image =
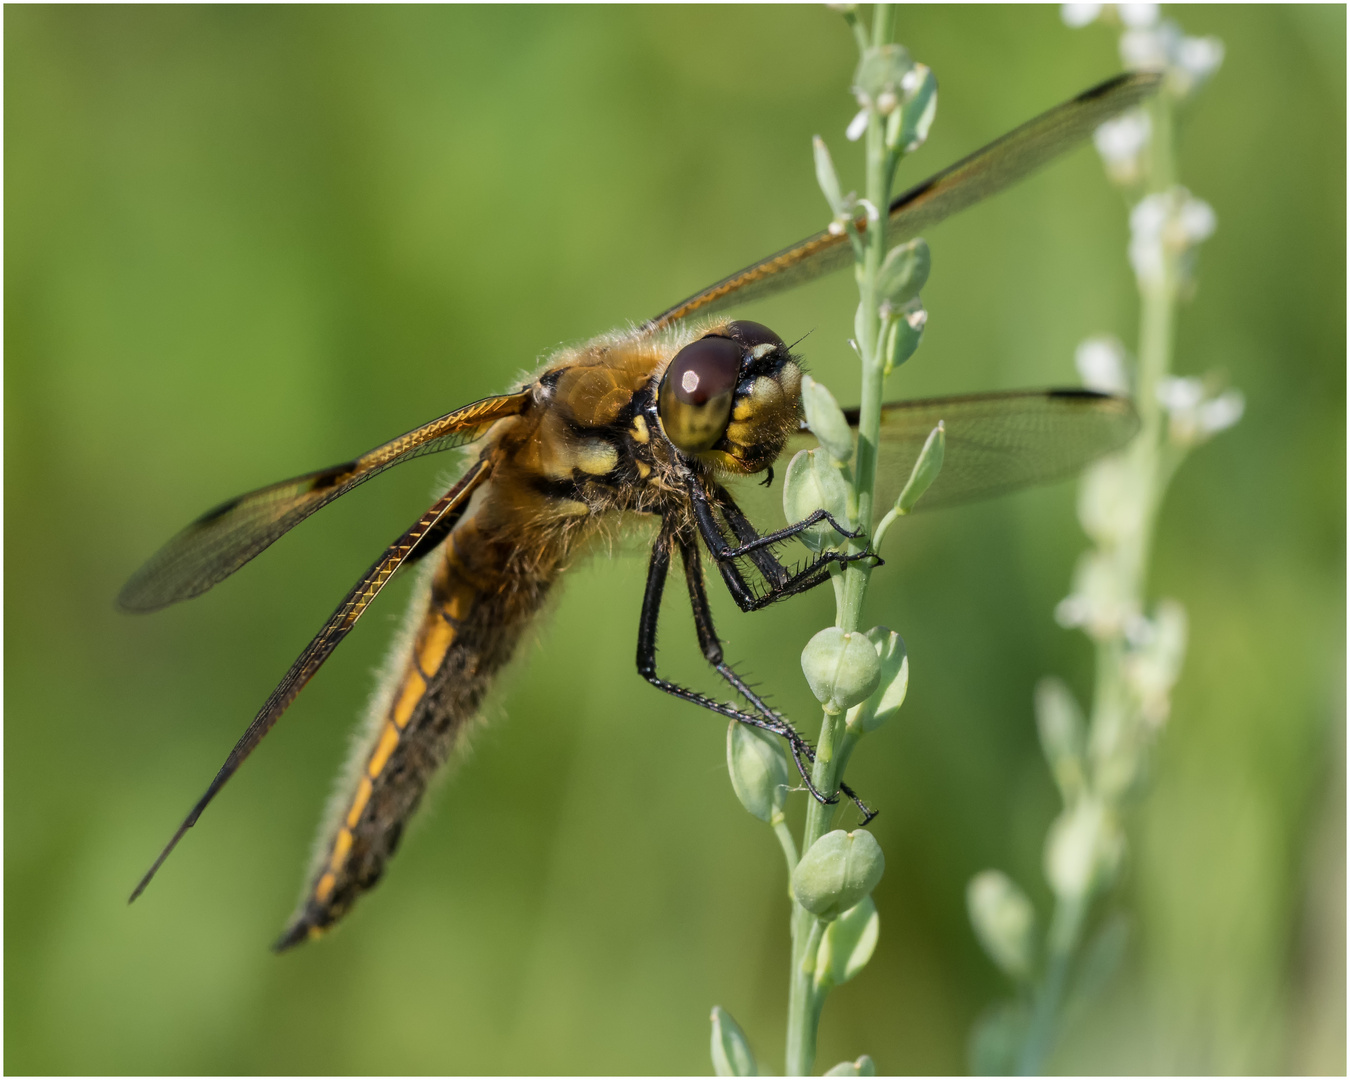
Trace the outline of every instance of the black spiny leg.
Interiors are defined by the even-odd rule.
[[[699,644],[705,658],[728,683],[759,712],[793,730],[790,723],[756,694],[725,661],[720,641],[717,637],[705,588],[701,561],[697,545],[692,538],[675,540],[679,545]],[[855,804],[863,815],[865,825],[875,817],[877,812],[868,807],[852,789],[841,782],[838,789]],[[798,757],[799,747],[788,738],[799,771],[805,779],[805,772]],[[805,740],[800,740],[808,762],[814,763],[815,752]],[[819,800],[818,792],[808,779],[808,787]]]
[[[838,800],[824,797],[815,787],[801,759],[805,755],[808,761],[814,756],[810,747],[787,721],[772,713],[763,716],[741,710],[658,677],[656,670],[656,635],[662,596],[669,568],[673,535],[663,526],[653,547],[640,619],[637,653],[637,670],[648,682],[664,692],[718,714],[780,735],[789,741],[797,768],[811,795],[824,804]],[[711,636],[711,620],[704,595],[704,622],[696,615],[701,645],[704,640],[704,624]],[[720,645],[713,634],[710,639],[720,659]],[[740,680],[730,673],[734,686]],[[702,593],[702,580],[700,575],[699,588]]]
[[[769,578],[767,591],[758,595],[750,588],[733,560],[746,555],[758,563],[755,552],[766,552],[769,545],[792,537],[821,520],[827,520],[845,536],[855,535],[844,530],[822,509],[806,519],[777,532],[762,536],[734,548],[730,546],[717,523],[710,503],[698,480],[691,476],[688,487],[699,532],[714,558],[731,595],[741,609],[746,612],[758,610],[772,603],[809,590],[828,580],[830,567],[864,559],[874,559],[877,565],[882,561],[871,551],[855,553],[826,552],[792,574],[774,560],[779,569]],[[754,528],[738,511],[739,523],[749,531]]]

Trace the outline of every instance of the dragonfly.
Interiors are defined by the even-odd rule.
[[[727,487],[736,478],[772,475],[773,464],[799,444],[811,444],[800,401],[802,359],[768,326],[716,313],[805,283],[851,262],[848,236],[826,230],[749,265],[642,323],[557,352],[516,389],[465,405],[344,463],[261,488],[218,505],[173,537],[130,578],[117,598],[122,610],[145,613],[200,595],[236,571],[313,513],[396,464],[460,447],[467,463],[458,479],[361,577],[281,680],[132,894],[135,901],[178,843],[399,570],[418,566],[411,619],[369,709],[365,735],[352,752],[343,790],[322,830],[301,903],[273,948],[279,952],[325,933],[380,879],[431,779],[452,755],[488,691],[557,581],[606,532],[648,519],[655,527],[637,637],[637,671],[651,686],[693,705],[784,737],[808,792],[828,801],[810,782],[811,745],[727,663],[713,621],[703,569],[707,557],[741,611],[756,611],[820,585],[842,564],[878,556],[824,510],[765,533],[755,527]],[[945,464],[920,507],[957,503],[1067,476],[1130,440],[1139,423],[1129,399],[1077,389],[1018,391],[895,403],[884,407],[879,450],[880,501],[888,478],[898,489],[936,423],[946,426]],[[1104,121],[1144,101],[1158,88],[1157,74],[1119,75],[1044,113],[892,200],[886,234],[903,241],[1018,181],[1087,137]],[[679,560],[701,653],[739,701],[736,705],[668,680],[656,668],[657,623],[671,564]],[[822,524],[842,538],[797,566],[779,560],[781,545]]]

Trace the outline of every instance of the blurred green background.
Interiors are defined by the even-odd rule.
[[[450,462],[426,459],[361,488],[202,599],[143,619],[113,612],[116,588],[156,546],[202,510],[239,491],[340,460],[511,381],[550,348],[643,316],[825,222],[808,140],[822,132],[852,186],[858,160],[844,139],[854,47],[839,16],[819,8],[7,7],[5,14],[5,1070],[43,1073],[708,1072],[708,1010],[729,1008],[771,1068],[782,1067],[788,916],[777,844],[730,792],[721,722],[649,690],[632,667],[644,563],[637,546],[577,569],[503,681],[472,753],[413,829],[385,881],[330,938],[278,958],[266,949],[290,911],[321,809],[407,593],[393,586],[131,909],[124,898],[277,680],[357,575],[424,507]],[[1248,416],[1186,464],[1164,508],[1152,588],[1189,606],[1193,641],[1116,902],[1134,927],[1124,969],[1052,1061],[1062,1071],[1345,1071],[1345,9],[1210,7],[1169,11],[1190,32],[1222,36],[1228,59],[1183,130],[1181,178],[1216,209],[1221,227],[1203,249],[1199,293],[1180,323],[1179,371],[1221,370],[1248,395]],[[1087,641],[1051,619],[1081,548],[1070,484],[925,518],[895,531],[868,610],[908,639],[914,673],[904,713],[860,751],[850,778],[883,811],[873,827],[886,852],[881,945],[869,969],[827,1003],[819,1065],[869,1052],[886,1072],[960,1072],[971,1022],[1006,990],[967,927],[963,886],[983,866],[1009,870],[1047,911],[1039,852],[1058,801],[1035,741],[1031,688],[1047,672],[1091,686]],[[890,386],[895,397],[1074,382],[1073,346],[1092,332],[1134,339],[1135,293],[1124,255],[1125,207],[1086,148],[1021,187],[934,230],[927,340]],[[931,142],[905,167],[911,182],[1118,69],[1113,31],[1065,29],[1055,8],[903,8],[898,35],[943,86]],[[833,615],[825,594],[748,617],[716,597],[728,651],[813,730],[817,712],[797,666],[800,645]],[[853,401],[848,275],[744,310],[803,343],[816,374]],[[674,672],[709,685],[678,604],[663,623],[663,657]]]

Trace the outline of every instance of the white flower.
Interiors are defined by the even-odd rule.
[[[1061,7],[1061,17],[1063,22],[1071,28],[1079,28],[1087,25],[1096,20],[1102,11],[1103,5],[1099,3],[1063,3]]]
[[[1130,378],[1126,363],[1126,352],[1119,340],[1109,334],[1086,339],[1080,343],[1075,352],[1075,366],[1085,387],[1098,392],[1116,394],[1127,394],[1130,388]]]
[[[1155,3],[1125,3],[1116,5],[1122,24],[1131,29],[1141,29],[1150,27],[1158,22],[1159,14],[1159,5]]]
[[[1150,141],[1151,123],[1148,113],[1141,108],[1123,114],[1100,125],[1094,134],[1094,143],[1112,181],[1124,187],[1138,182],[1142,170],[1140,157]]]
[[[1179,676],[1184,658],[1187,638],[1187,617],[1184,607],[1177,601],[1165,600],[1159,603],[1152,619],[1140,618],[1141,627],[1136,635],[1137,641],[1124,662],[1124,672],[1127,682],[1137,697],[1143,719],[1153,728],[1161,727],[1170,713],[1170,694]]]
[[[1168,253],[1175,255],[1182,280],[1189,276],[1191,257],[1196,246],[1214,233],[1217,223],[1213,209],[1205,202],[1192,196],[1184,187],[1176,186],[1168,191],[1148,196],[1133,207],[1130,217],[1131,234],[1129,257],[1141,286],[1161,284],[1165,279]]]
[[[1243,414],[1246,402],[1240,391],[1231,389],[1214,396],[1208,396],[1205,384],[1197,378],[1170,378],[1160,382],[1156,391],[1159,404],[1167,411],[1169,420],[1169,437],[1173,444],[1182,447],[1191,447],[1206,441],[1214,435],[1236,424]]]
[[[866,130],[869,116],[869,109],[865,106],[855,116],[846,129],[847,140],[856,142]]]
[[[1137,603],[1128,595],[1120,574],[1112,559],[1105,553],[1090,550],[1081,556],[1074,575],[1073,592],[1058,604],[1055,610],[1056,622],[1067,628],[1078,628],[1097,641],[1108,640],[1122,633],[1124,626],[1138,613]]]
[[[1216,37],[1187,37],[1172,21],[1163,21],[1156,24],[1129,21],[1122,6],[1122,21],[1129,27],[1120,39],[1119,48],[1122,61],[1127,67],[1137,70],[1162,70],[1166,72],[1168,88],[1177,98],[1184,98],[1193,93],[1217,71],[1224,58],[1224,44]]]

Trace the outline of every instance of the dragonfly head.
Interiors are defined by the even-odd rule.
[[[665,437],[682,454],[735,474],[751,474],[765,470],[779,456],[787,438],[799,425],[801,369],[780,337],[763,324],[742,320],[719,323],[675,355],[663,374],[658,392],[657,411]]]

